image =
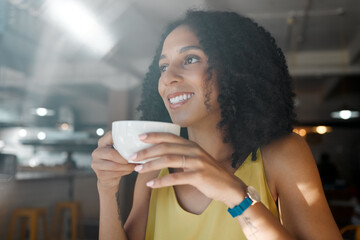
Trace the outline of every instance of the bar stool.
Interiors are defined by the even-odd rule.
[[[20,224],[20,239],[25,239],[27,227],[27,222],[29,222],[30,240],[37,240],[38,238],[38,223],[40,218],[42,218],[43,224],[43,236],[45,240],[47,240],[47,232],[46,213],[46,209],[44,208],[20,208],[13,211],[11,219],[10,228],[8,235],[8,240],[12,240],[14,237],[14,233],[16,226],[16,224],[19,217],[21,221]]]
[[[62,238],[63,230],[64,216],[65,210],[69,210],[70,211],[71,223],[71,238],[72,240],[76,240],[77,238],[78,223],[80,214],[80,203],[76,202],[58,202],[55,207],[55,210],[54,215],[52,220],[52,224],[50,238],[52,240],[56,240],[54,239],[61,240]]]
[[[360,240],[360,225],[348,225],[340,229],[341,234],[344,235],[345,232],[350,231],[355,231],[355,240]]]

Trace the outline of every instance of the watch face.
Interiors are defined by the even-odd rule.
[[[256,189],[254,187],[250,186],[248,186],[247,191],[249,196],[252,200],[256,202],[260,202],[261,201],[260,196]]]

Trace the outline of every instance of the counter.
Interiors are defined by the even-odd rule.
[[[18,171],[15,176],[15,180],[18,181],[38,180],[51,179],[55,179],[81,177],[96,177],[96,176],[92,169],[82,169],[66,170],[62,171],[50,170],[35,170],[35,169],[30,171],[24,170]]]

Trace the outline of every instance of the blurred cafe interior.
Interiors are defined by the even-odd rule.
[[[286,56],[289,69],[294,81],[295,104],[298,121],[294,131],[307,140],[318,165],[327,199],[339,228],[353,224],[360,226],[360,0],[300,0],[296,1],[278,0],[221,0],[189,0],[179,1],[157,0],[94,0],[90,1],[38,0],[0,0],[0,239],[6,239],[11,231],[16,235],[31,236],[33,229],[26,229],[25,221],[16,222],[16,218],[39,218],[38,239],[43,239],[42,230],[46,230],[48,235],[62,235],[68,239],[97,239],[99,209],[95,175],[91,169],[91,151],[96,148],[98,138],[110,129],[113,120],[138,119],[139,115],[136,109],[141,91],[141,82],[151,61],[163,27],[171,21],[181,16],[189,8],[236,11],[250,17],[265,27],[274,37]],[[122,179],[119,191],[119,206],[123,209],[121,218],[126,219],[132,200],[132,187],[136,178],[136,173]],[[33,210],[27,213],[24,209]]]

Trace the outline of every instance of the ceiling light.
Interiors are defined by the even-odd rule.
[[[315,131],[319,134],[324,134],[328,132],[328,128],[325,126],[317,126],[315,129]]]
[[[70,129],[70,125],[67,123],[61,123],[60,125],[60,129],[64,131],[69,130]]]
[[[328,133],[332,131],[332,128],[328,126],[325,126],[321,125],[319,126],[299,126],[294,129],[293,132],[296,133],[302,137],[304,137],[308,135],[308,134],[312,134],[314,133],[323,135],[322,134]]]
[[[40,116],[46,116],[48,114],[48,110],[45,108],[37,108],[36,110],[36,114]]]
[[[305,129],[300,129],[299,131],[299,135],[302,137],[306,136],[307,132]]]
[[[49,116],[53,116],[55,115],[55,111],[54,110],[42,107],[38,107],[40,108],[32,109],[31,108],[31,113],[35,115],[42,116],[40,117]]]
[[[97,53],[101,54],[105,54],[110,51],[114,44],[114,42],[110,35],[101,25],[94,15],[83,5],[79,1],[69,0],[52,0],[47,2],[48,11],[46,12],[49,16],[52,21],[56,24],[70,33],[79,41],[85,44]]]
[[[342,109],[344,110],[336,111],[331,113],[331,117],[334,118],[346,120],[353,118],[356,118],[360,116],[360,115],[359,111],[355,111],[347,109]]]
[[[45,140],[46,136],[46,133],[44,132],[38,132],[37,137],[39,140]]]
[[[307,133],[306,129],[302,128],[294,128],[293,131],[295,133],[301,136],[301,137],[305,137]]]
[[[96,131],[96,133],[98,136],[102,136],[104,134],[104,130],[102,128],[98,128]]]
[[[18,136],[21,137],[26,137],[27,135],[27,130],[25,129],[20,129],[18,132]]]

